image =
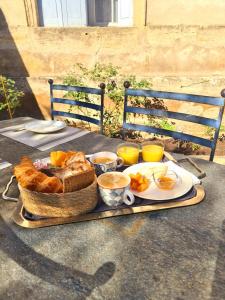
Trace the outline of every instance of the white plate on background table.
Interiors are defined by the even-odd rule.
[[[132,193],[136,196],[146,199],[151,200],[160,200],[158,201],[174,199],[180,197],[184,195],[192,188],[193,184],[193,180],[191,174],[189,173],[185,170],[181,168],[180,169],[178,175],[180,179],[176,184],[173,189],[169,190],[167,190],[159,189],[154,182],[152,178],[149,188],[142,192],[139,192],[132,190]],[[143,163],[140,163],[129,167],[123,171],[127,175],[131,174],[135,174],[142,171],[143,167],[153,167],[157,166],[162,165],[162,163],[156,162],[147,162]],[[173,172],[173,165],[168,166],[168,171],[172,170]]]
[[[41,134],[56,132],[66,127],[66,125],[63,121],[43,120],[36,120],[25,124],[24,128],[29,131],[31,131],[37,133],[43,133]]]

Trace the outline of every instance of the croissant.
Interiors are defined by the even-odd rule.
[[[40,171],[37,170],[30,159],[27,157],[23,157],[21,160],[20,164],[16,165],[14,169],[14,175],[16,176],[17,180],[21,186],[27,189],[34,191],[46,193],[60,193],[63,191],[63,187],[62,183],[59,178],[55,177],[49,177],[45,174]]]

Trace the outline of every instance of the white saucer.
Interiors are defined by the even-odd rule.
[[[29,131],[31,131],[37,133],[43,133],[41,134],[56,132],[66,127],[66,124],[62,121],[56,121],[50,120],[52,121],[44,120],[38,120],[30,122],[26,124],[25,124],[24,128]]]

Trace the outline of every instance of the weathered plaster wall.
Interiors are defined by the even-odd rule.
[[[169,27],[123,28],[96,28],[76,29],[56,29],[20,27],[11,27],[10,33],[6,30],[0,30],[0,58],[0,72],[12,77],[27,77],[31,87],[40,104],[42,111],[46,114],[49,108],[47,98],[49,93],[48,89],[47,78],[60,78],[67,74],[74,63],[81,62],[88,66],[93,66],[96,62],[111,63],[121,66],[121,72],[128,74],[134,73],[139,77],[151,78],[154,89],[199,93],[218,96],[221,89],[225,87],[225,62],[223,58],[225,53],[225,28],[217,27],[206,28],[194,27]]]
[[[134,72],[138,75],[143,76],[152,76],[153,74],[176,75],[203,75],[224,74],[225,68],[225,62],[224,58],[225,50],[225,27],[211,27],[207,28],[195,27],[164,27],[126,28],[78,28],[74,29],[70,28],[43,28],[13,27],[9,30],[1,30],[0,33],[1,42],[0,46],[1,56],[1,69],[6,73],[17,76],[21,75],[21,70],[17,63],[12,61],[15,54],[21,57],[28,72],[29,76],[54,76],[66,74],[72,65],[77,62],[82,62],[89,66],[98,61],[106,63],[110,62],[116,65],[120,65],[123,71],[129,73]]]
[[[147,13],[148,19],[148,24],[153,25],[178,25],[182,24],[187,25],[198,25],[202,26],[215,25],[225,25],[224,13],[225,9],[225,4],[224,0],[160,0],[147,0],[148,9]]]
[[[8,25],[11,26],[27,26],[27,22],[25,9],[24,4],[24,0],[0,0],[0,8],[4,14],[4,16]],[[1,21],[0,19],[0,23],[1,25]]]

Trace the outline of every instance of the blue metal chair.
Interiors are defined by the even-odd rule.
[[[211,148],[210,161],[213,161],[214,156],[218,137],[224,110],[225,99],[225,89],[221,91],[221,96],[224,98],[197,95],[180,93],[168,92],[156,91],[152,90],[136,89],[131,89],[129,81],[125,81],[124,84],[125,90],[124,103],[123,126],[123,138],[125,138],[125,130],[143,131],[145,132],[168,136],[178,139],[195,143],[206,147]],[[160,109],[148,109],[139,107],[129,106],[128,103],[128,96],[153,97],[155,98],[168,99],[198,103],[209,104],[207,105],[217,106],[219,109],[218,119],[212,119],[194,115],[184,113],[176,112],[169,111]],[[165,129],[142,125],[135,124],[127,122],[127,113],[131,113],[145,115],[150,115],[154,116],[170,118],[175,119],[196,123],[215,128],[215,132],[213,140],[211,140],[183,133]]]
[[[103,134],[103,112],[104,104],[105,84],[103,83],[99,84],[100,88],[94,88],[79,86],[73,86],[58,84],[54,84],[52,79],[49,79],[48,82],[50,86],[50,91],[51,111],[51,115],[52,121],[55,116],[60,116],[65,117],[72,118],[88,122],[98,125],[100,128],[100,133]],[[82,92],[86,94],[99,95],[101,104],[96,104],[88,102],[70,99],[62,98],[57,98],[53,96],[53,90],[72,92]],[[99,119],[83,115],[76,113],[54,110],[54,103],[60,103],[72,106],[76,106],[88,108],[95,110],[100,112],[100,117]]]

